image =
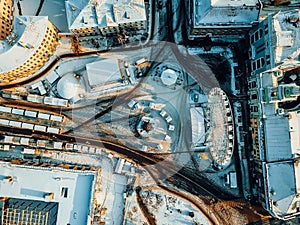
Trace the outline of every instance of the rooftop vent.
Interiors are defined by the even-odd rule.
[[[130,17],[127,11],[125,11],[123,17],[127,19],[130,19]]]

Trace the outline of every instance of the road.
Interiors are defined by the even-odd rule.
[[[228,199],[232,199],[232,197],[214,187],[210,187],[210,185],[208,181],[202,177],[194,176],[197,174],[192,174],[187,170],[179,170],[175,167],[170,167],[173,163],[171,160],[169,164],[164,157],[160,156],[156,156],[152,154],[141,151],[124,146],[111,141],[108,141],[103,138],[89,138],[70,135],[64,134],[51,134],[44,132],[27,130],[25,129],[15,128],[0,126],[0,134],[7,135],[19,135],[30,136],[34,138],[41,139],[46,139],[56,141],[63,141],[65,142],[83,144],[88,143],[92,146],[98,146],[103,147],[108,150],[119,154],[126,158],[130,158],[137,163],[143,166],[152,166],[146,168],[152,168],[155,172],[156,177],[160,178],[166,171],[171,174],[175,174],[174,177],[176,177],[178,183],[185,184],[185,188],[197,195],[201,195],[210,196],[216,198]],[[164,163],[158,163],[164,160]]]
[[[149,155],[146,153],[137,151],[136,149],[130,149],[127,147],[118,145],[115,143],[110,142],[106,142],[102,140],[97,140],[89,138],[85,138],[71,135],[72,130],[64,134],[54,135],[38,132],[33,132],[15,128],[2,128],[2,134],[4,130],[9,131],[13,134],[17,133],[20,134],[24,134],[37,137],[38,138],[42,138],[42,137],[59,141],[86,143],[88,141],[91,145],[98,146],[103,146],[107,149],[118,153],[132,159],[138,163],[142,165],[151,165],[156,164],[160,161],[162,156],[157,156]],[[222,194],[222,192],[215,188],[211,188],[209,183],[203,178],[195,176],[195,175],[185,171],[179,171],[164,164],[165,165],[159,165],[160,167],[157,171],[167,171],[173,174],[176,174],[176,177],[183,182],[181,183],[190,184],[185,186],[187,190],[188,189],[199,195],[206,195],[218,198],[229,198],[228,194]],[[2,85],[2,88],[10,88],[24,85],[29,82],[31,82],[43,76],[59,63],[60,59],[65,58],[76,57],[105,52],[103,51],[93,51],[91,52],[87,52],[76,54],[66,54],[62,55],[54,60],[42,71],[35,76],[23,81],[16,83],[12,84]],[[189,59],[184,59],[175,44],[171,48],[175,55],[178,61],[179,60],[184,66]],[[168,13],[169,17],[168,23],[169,41],[174,41],[174,37],[171,29],[173,25],[172,14],[173,13]],[[102,112],[100,112],[95,116],[100,117],[110,110],[111,106]],[[168,10],[171,12],[172,10],[172,1],[168,0],[167,3]],[[84,125],[88,124],[89,122],[94,121],[95,118],[85,121]],[[130,96],[131,92],[126,95]],[[78,125],[79,128],[82,125]],[[157,177],[160,177],[159,173]]]
[[[73,53],[69,53],[60,55],[53,59],[53,61],[42,70],[36,74],[31,76],[30,77],[25,79],[21,79],[20,81],[15,81],[8,84],[6,83],[0,83],[0,88],[3,89],[13,88],[22,86],[39,79],[49,72],[54,68],[55,68],[60,61],[61,59],[74,58],[82,56],[93,55],[103,53],[108,51],[106,50],[100,50],[102,51],[97,51],[81,52],[77,54]]]
[[[179,169],[172,166],[175,163],[172,161],[168,162],[164,156],[147,153],[118,144],[117,141],[110,141],[100,137],[94,138],[82,137],[73,134],[74,130],[75,130],[94,121],[96,117],[94,117],[84,121],[84,122],[68,132],[61,134],[52,134],[36,131],[0,126],[0,134],[15,135],[15,134],[29,136],[39,139],[46,139],[56,141],[62,141],[72,143],[88,143],[92,146],[99,146],[103,147],[109,151],[115,152],[125,158],[129,158],[141,165],[147,167],[152,176],[160,187],[164,186],[164,181],[160,179],[165,173],[166,171],[170,174],[174,174],[169,180],[176,186],[180,187],[197,196],[209,196],[217,201],[220,199],[233,199],[233,197],[218,188],[211,183],[205,177],[186,168]],[[218,86],[217,81],[211,78],[208,78],[207,74],[199,72],[208,71],[204,64],[199,63],[199,57],[193,57],[187,58],[182,56],[176,45],[170,47],[178,61],[188,73],[196,76],[195,79],[206,87],[214,87]],[[25,80],[23,80],[10,84],[0,84],[0,88],[12,88],[25,85],[42,77],[59,64],[61,59],[74,58],[82,56],[105,53],[106,51],[100,50],[102,51],[93,51],[74,54],[66,54],[56,57],[50,64],[37,74]],[[172,7],[172,0],[166,0],[167,13],[167,26],[164,28],[167,29],[167,41],[174,42],[173,20]],[[70,109],[65,109],[38,105],[34,105],[21,101],[12,101],[8,100],[5,102],[13,105],[19,102],[23,106],[37,108],[41,107],[50,111],[66,111]],[[109,105],[106,109],[97,113],[96,118],[99,118],[107,113],[111,110],[112,105]],[[130,97],[134,90],[121,97]],[[123,49],[123,51],[131,51],[134,49]],[[155,8],[155,1],[153,1],[152,8]],[[183,1],[180,1],[182,6],[185,5]],[[153,26],[151,26],[152,36],[153,34]],[[155,10],[152,11],[154,16]],[[159,162],[166,161],[163,163]]]

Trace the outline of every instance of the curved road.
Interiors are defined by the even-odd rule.
[[[197,176],[197,174],[193,174],[186,170],[177,171],[175,168],[171,167],[167,164],[159,164],[157,163],[165,159],[164,157],[160,158],[157,156],[133,149],[111,142],[99,139],[99,140],[81,137],[77,137],[67,134],[51,134],[47,133],[21,129],[2,126],[0,126],[0,133],[13,135],[17,133],[23,135],[31,136],[39,139],[44,138],[52,140],[60,141],[84,143],[88,142],[92,145],[97,146],[103,146],[107,149],[115,152],[133,160],[143,166],[153,165],[154,172],[156,177],[160,178],[159,172],[166,171],[172,173],[178,182],[185,184],[185,188],[196,195],[201,195],[210,196],[216,199],[220,198],[225,199],[232,199],[232,197],[222,192],[218,189],[210,184],[206,179]],[[61,59],[92,55],[107,52],[107,50],[102,50],[100,51],[95,51],[79,53],[78,54],[72,53],[65,54],[58,56],[41,71],[32,77],[9,84],[0,84],[0,88],[11,88],[21,86],[38,79],[43,76],[59,63]],[[166,7],[167,7],[168,27],[168,41],[174,42],[172,4],[172,0],[167,0]],[[172,48],[177,58],[182,58],[177,48],[175,49]],[[151,5],[152,9],[155,9],[155,1],[153,0]],[[124,51],[131,51],[139,47],[128,49],[121,49]],[[104,112],[100,112],[98,116],[104,115],[107,110]],[[130,96],[132,92],[131,92],[123,96]],[[154,27],[151,26],[152,36]],[[155,10],[152,11],[154,14]]]

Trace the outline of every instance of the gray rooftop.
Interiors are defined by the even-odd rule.
[[[194,28],[201,27],[211,25],[216,25],[218,24],[224,26],[228,26],[233,27],[237,26],[239,27],[243,26],[247,27],[252,26],[253,21],[258,21],[259,11],[260,10],[256,9],[257,0],[238,1],[224,0],[226,1],[216,0],[204,0],[200,1],[198,0],[194,0]]]
[[[90,86],[93,87],[100,85],[102,85],[114,82],[119,82],[121,81],[121,77],[118,63],[117,59],[112,58],[109,58],[90,63],[86,65],[87,75],[88,81]]]
[[[283,160],[290,159],[292,158],[292,154],[291,143],[289,132],[289,122],[287,117],[279,116],[277,117],[270,117],[264,120],[265,140],[266,156],[266,160],[267,162]]]
[[[272,163],[266,164],[266,171],[267,181],[269,196],[270,200],[272,200],[274,205],[275,206],[273,210],[279,214],[283,214],[288,213],[290,207],[292,203],[296,193],[296,188],[295,171],[293,162],[283,162],[279,163]]]

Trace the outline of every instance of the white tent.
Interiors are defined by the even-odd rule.
[[[161,77],[161,79],[163,83],[164,84],[168,86],[175,84],[177,80],[178,76],[178,75],[175,70],[170,69],[166,69],[166,70],[162,72]]]

